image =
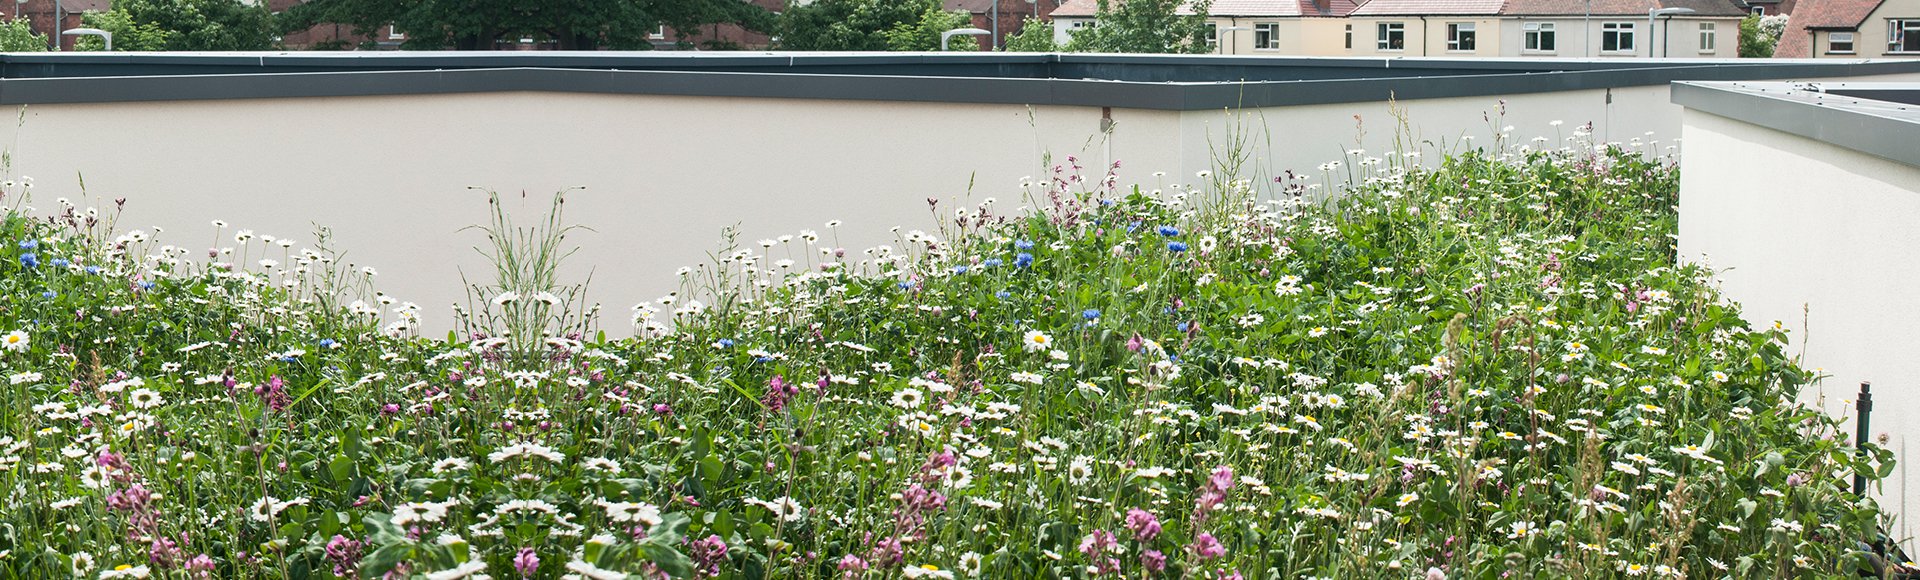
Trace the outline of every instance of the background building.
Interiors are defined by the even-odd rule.
[[[1774,54],[1778,58],[1863,58],[1920,56],[1920,0],[1797,0]]]

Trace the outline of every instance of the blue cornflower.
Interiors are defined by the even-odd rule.
[[[1022,239],[1022,240],[1015,240],[1015,248],[1022,250],[1031,250],[1034,246],[1032,241]]]
[[[139,283],[139,288],[143,290],[151,290],[155,285],[155,283],[151,281],[143,281]]]
[[[25,253],[20,255],[19,260],[24,267],[31,268],[36,268],[40,265],[40,261],[37,255],[33,253]]]
[[[1017,267],[1027,267],[1031,265],[1034,259],[1031,254],[1022,252],[1017,255],[1014,262]]]
[[[915,287],[915,283],[912,281],[903,281],[896,283],[900,289],[907,290],[913,289]]]
[[[1101,315],[1101,311],[1097,309],[1086,309],[1081,313],[1084,319],[1089,320],[1093,320],[1098,319]]]
[[[982,262],[981,267],[996,267],[1001,265],[1005,262],[999,258],[988,258]]]
[[[1108,199],[1099,199],[1099,204],[1102,206],[1110,206],[1114,204],[1114,200]]]
[[[1167,244],[1167,248],[1169,251],[1177,253],[1186,251],[1188,248],[1187,244],[1180,242],[1171,242]]]
[[[318,341],[318,346],[325,348],[330,348],[338,344],[333,339],[325,338]]]
[[[1176,327],[1179,332],[1186,332],[1189,330],[1190,326],[1188,322],[1181,322],[1176,325]]]
[[[730,348],[736,344],[734,340],[727,338],[721,338],[714,343],[717,348]]]
[[[89,274],[98,274],[102,271],[100,267],[96,266],[87,266],[84,271]]]
[[[49,290],[42,293],[43,298],[52,299],[57,297],[59,293]]]
[[[1159,226],[1157,230],[1160,235],[1167,237],[1174,237],[1180,235],[1180,231],[1175,227],[1163,225],[1164,226]]]
[[[1141,222],[1131,222],[1127,227],[1127,231],[1130,233],[1135,232],[1141,224]]]
[[[1003,290],[995,293],[996,298],[1002,299],[1006,299],[1010,297],[1010,293]]]
[[[39,242],[35,239],[26,239],[18,243],[19,248],[23,250],[32,250],[36,248]]]
[[[969,270],[968,266],[964,265],[954,266],[953,270],[955,274],[964,274]]]
[[[55,258],[48,261],[52,266],[64,268],[70,266],[70,261],[64,258]]]

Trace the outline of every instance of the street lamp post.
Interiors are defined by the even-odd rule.
[[[1667,16],[1683,14],[1691,14],[1697,12],[1691,8],[1677,7],[1675,8],[1666,8],[1654,9],[1649,11],[1649,27],[1647,31],[1649,51],[1649,59],[1656,58],[1655,49],[1655,40],[1654,30],[1657,16]],[[1669,29],[1670,27],[1670,17],[1669,19]]]
[[[948,50],[950,40],[953,36],[962,35],[974,36],[991,35],[991,31],[975,28],[960,28],[946,31],[941,34],[941,40],[940,47],[943,52]]]
[[[1220,45],[1217,49],[1217,53],[1222,54],[1237,54],[1237,47],[1233,53],[1226,52],[1228,47],[1232,45],[1231,39],[1233,31],[1239,31],[1252,30],[1248,27],[1240,26],[1230,26],[1222,29],[1217,29],[1216,32],[1223,32],[1226,34],[1218,35],[1218,40]]]
[[[64,31],[62,34],[69,36],[97,36],[103,38],[105,51],[112,51],[112,33],[104,30],[93,28],[77,28]]]

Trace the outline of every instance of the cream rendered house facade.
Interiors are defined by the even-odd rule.
[[[1356,6],[1349,0],[1217,0],[1210,10],[1212,53],[1229,55],[1419,57],[1729,58],[1738,57],[1738,27],[1746,12],[1726,0],[1393,0],[1367,0]],[[1074,30],[1093,25],[1094,0],[1070,0],[1054,13],[1057,40],[1064,43]],[[1657,9],[1683,9],[1690,13],[1661,15],[1649,23],[1648,12]],[[1920,17],[1916,17],[1914,41],[1920,47]],[[1920,4],[1920,0],[1884,0],[1888,3]],[[1872,1],[1868,0],[1806,0],[1811,1]]]

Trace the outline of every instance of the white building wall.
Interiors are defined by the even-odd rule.
[[[1920,412],[1920,311],[1913,293],[1920,285],[1920,169],[1811,139],[1689,109],[1682,118],[1687,153],[1681,171],[1680,253],[1683,259],[1704,261],[1719,271],[1727,295],[1743,304],[1746,319],[1762,326],[1778,319],[1790,327],[1791,352],[1804,354],[1804,367],[1823,369],[1832,376],[1803,396],[1837,414],[1848,413],[1861,381],[1874,382],[1873,434],[1885,433],[1901,464],[1877,494],[1884,508],[1895,514],[1920,514],[1920,472],[1920,447],[1920,421],[1908,420]],[[1902,517],[1891,531],[1903,542],[1920,532],[1909,517]]]

